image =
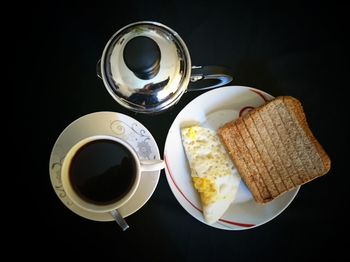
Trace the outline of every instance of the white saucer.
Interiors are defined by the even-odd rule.
[[[67,196],[62,186],[61,179],[61,165],[66,154],[71,147],[80,140],[86,137],[96,135],[112,135],[124,139],[134,148],[141,159],[160,159],[159,150],[155,140],[149,131],[140,123],[136,120],[126,115],[113,112],[96,112],[84,116],[74,121],[66,128],[65,128],[56,141],[51,153],[49,167],[51,183],[60,200],[73,212],[85,218],[97,221],[110,221],[114,220],[109,213],[92,213],[84,210],[76,206]],[[145,172],[141,174],[141,178],[140,185],[133,197],[122,207],[119,210],[122,216],[126,217],[132,214],[142,207],[146,203],[153,193],[158,183],[160,171],[154,171],[150,172]]]

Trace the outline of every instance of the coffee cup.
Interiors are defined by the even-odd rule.
[[[63,161],[61,175],[62,185],[67,195],[75,205],[87,211],[97,213],[103,213],[108,212],[112,215],[123,230],[127,229],[128,225],[117,210],[129,201],[136,191],[140,184],[141,173],[145,171],[155,171],[164,168],[164,160],[140,160],[133,147],[123,140],[117,137],[105,135],[95,135],[81,140],[71,147]]]

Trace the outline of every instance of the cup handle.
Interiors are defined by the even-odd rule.
[[[192,66],[190,82],[188,86],[187,91],[194,91],[205,90],[214,88],[225,85],[231,82],[233,79],[231,71],[228,67],[218,66]]]
[[[161,169],[165,168],[165,162],[162,160],[141,160],[140,162],[141,172],[146,171],[154,171],[161,170]]]
[[[115,210],[110,211],[110,213],[117,223],[122,229],[124,231],[128,229],[129,227],[129,226],[125,220],[121,215],[118,210],[115,209]]]

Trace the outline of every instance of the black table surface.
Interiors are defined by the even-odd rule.
[[[78,6],[65,6],[59,3],[43,6],[28,6],[14,12],[11,21],[19,21],[16,30],[10,31],[14,41],[8,41],[17,48],[14,53],[16,65],[10,69],[17,76],[12,80],[15,110],[10,110],[12,120],[17,125],[16,130],[30,140],[16,142],[14,149],[19,150],[26,146],[26,161],[16,165],[25,171],[14,175],[25,196],[24,210],[29,215],[23,228],[18,220],[18,237],[23,248],[34,243],[35,248],[28,248],[28,255],[45,256],[41,248],[46,245],[52,256],[63,259],[69,254],[82,259],[96,257],[117,260],[122,257],[159,261],[217,261],[227,259],[235,261],[316,259],[345,252],[342,238],[347,230],[345,214],[349,206],[346,196],[347,183],[346,154],[342,153],[348,142],[344,123],[348,118],[345,114],[348,98],[344,91],[348,86],[344,79],[348,73],[348,60],[345,48],[345,7],[340,5],[325,6],[317,2],[305,4],[287,4],[283,1],[278,5],[268,4],[264,1],[244,4],[218,1],[205,2],[173,1],[164,4],[148,2],[124,1],[110,6],[102,3],[82,8]],[[233,68],[234,78],[232,84],[254,87],[265,91],[274,96],[289,95],[296,97],[302,102],[310,127],[331,158],[332,166],[328,174],[303,186],[290,206],[272,221],[256,228],[240,231],[219,230],[201,223],[191,216],[178,202],[171,191],[163,170],[154,194],[141,209],[127,218],[131,228],[123,233],[114,222],[98,222],[85,219],[72,212],[62,204],[51,186],[48,169],[50,152],[57,138],[66,126],[79,117],[96,111],[112,111],[122,113],[137,119],[153,134],[162,156],[168,130],[174,119],[184,106],[205,91],[185,93],[179,103],[169,111],[155,116],[136,114],[122,107],[109,95],[102,82],[96,75],[96,63],[101,57],[103,49],[109,38],[120,28],[130,23],[143,20],[158,21],[176,30],[188,45],[193,65],[225,65]]]

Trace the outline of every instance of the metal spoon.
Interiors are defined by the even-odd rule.
[[[117,223],[122,229],[124,231],[128,229],[129,227],[129,226],[125,220],[118,211],[118,210],[115,209],[115,210],[110,211],[110,213]]]

